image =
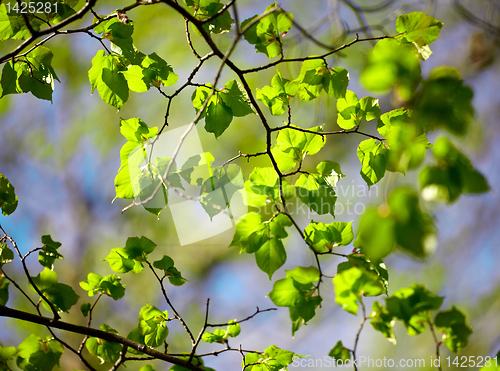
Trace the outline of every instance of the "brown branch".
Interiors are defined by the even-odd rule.
[[[360,323],[359,328],[356,335],[354,346],[351,352],[352,352],[353,360],[356,361],[356,353],[359,341],[360,335],[363,329],[365,323],[367,319],[369,319],[370,318],[366,316],[366,308],[361,298],[360,297],[360,301],[362,309],[362,313],[363,317]],[[354,368],[355,371],[357,371],[358,370],[356,362],[353,362]]]
[[[178,319],[188,334],[193,344],[195,343],[194,337],[191,331],[183,319],[177,311],[171,302],[167,294],[166,290],[164,286],[163,281],[165,277],[161,278],[158,275],[150,262],[146,260],[146,263],[154,275],[158,282],[159,282],[162,293],[165,300],[174,313],[175,318]]]
[[[67,322],[56,320],[47,317],[35,315],[27,312],[21,311],[4,306],[0,306],[0,316],[13,318],[50,327],[51,328],[55,328],[74,333],[95,337],[112,342],[115,342],[129,347],[143,353],[164,361],[181,366],[193,371],[200,371],[202,368],[170,355],[163,353],[151,348],[114,333],[72,324]]]
[[[257,315],[257,314],[265,312],[278,310],[278,308],[269,308],[264,310],[260,310],[259,307],[256,307],[256,312],[249,316],[241,320],[236,321],[229,323],[209,324],[206,325],[209,327],[220,327],[237,324],[247,321],[251,319]]]
[[[439,349],[442,343],[442,341],[439,341],[436,336],[434,329],[434,326],[431,320],[430,319],[427,321],[430,327],[430,330],[432,334],[436,347],[436,356],[439,361],[440,358],[440,351]],[[439,362],[437,367],[439,371],[443,370],[442,369],[440,364]]]
[[[89,0],[79,11],[67,18],[61,22],[51,27],[42,30],[32,35],[11,52],[1,57],[0,58],[0,64],[14,57],[39,37],[41,36],[50,34],[62,28],[78,19],[82,18],[95,4],[97,0]]]
[[[326,58],[328,56],[338,52],[355,44],[355,43],[367,41],[378,40],[396,37],[394,36],[385,35],[381,36],[360,39],[357,33],[354,40],[326,53],[318,56],[312,56],[300,58],[293,58],[285,59],[281,58],[274,62],[272,62],[263,66],[242,70],[240,71],[244,74],[252,73],[264,70],[270,68],[279,64],[293,62],[302,62],[307,60],[322,59]]]
[[[267,154],[267,151],[251,154],[244,154],[239,151],[239,154],[236,156],[228,160],[221,165],[222,167],[225,166],[231,162],[232,162],[239,158],[244,157],[248,159],[251,157],[256,157]]]

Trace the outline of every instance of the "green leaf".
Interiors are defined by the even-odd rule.
[[[125,249],[129,252],[131,256],[134,256],[134,259],[139,259],[144,258],[148,255],[154,251],[157,245],[152,241],[144,236],[139,237],[129,237],[126,242]]]
[[[334,288],[336,297],[335,300],[343,309],[352,314],[356,315],[362,296],[376,296],[380,295],[384,292],[384,288],[377,275],[364,269],[357,267],[352,267],[338,273],[333,279]]]
[[[330,251],[335,247],[345,246],[350,244],[354,237],[352,226],[352,221],[348,223],[344,222],[334,222],[330,224],[318,223],[312,221],[304,230],[307,243],[311,245],[315,251],[320,252]]]
[[[442,127],[456,135],[464,135],[474,115],[474,109],[472,105],[473,93],[471,89],[463,83],[458,71],[454,68],[448,67],[439,67],[431,71],[429,78],[423,82],[421,90],[415,99],[415,121],[426,131],[437,129]]]
[[[267,12],[274,7],[278,7],[278,10],[266,15],[254,23],[248,28],[250,22],[254,22],[258,16],[256,15],[246,20],[241,23],[241,30],[243,30],[245,39],[251,44],[255,46],[256,51],[266,54],[270,59],[280,54],[282,50],[281,43],[281,38],[284,37],[291,27],[293,22],[293,14],[285,12],[274,3],[267,7],[265,12]]]
[[[237,117],[241,117],[245,116],[249,114],[253,114],[254,112],[250,104],[249,98],[241,84],[234,80],[230,80],[232,81],[227,82],[222,90],[220,96],[225,105],[229,107],[233,116]]]
[[[125,292],[125,286],[121,284],[120,278],[115,275],[108,275],[104,277],[94,273],[89,273],[87,281],[80,282],[80,286],[87,291],[89,296],[93,296],[99,293],[105,294],[111,297],[115,300],[118,300],[124,296]]]
[[[43,46],[39,46],[24,57],[18,58],[15,63],[9,62],[4,68],[2,72],[1,85],[2,89],[2,97],[8,94],[25,93],[31,92],[36,98],[52,101],[52,95],[54,88],[54,80],[59,80],[51,64],[53,56],[53,53],[47,48]]]
[[[51,371],[55,366],[59,366],[59,361],[64,349],[63,345],[58,341],[49,336],[45,339],[42,339],[35,335],[31,334],[21,342],[17,349],[17,358],[16,363],[19,368],[23,370],[30,370]]]
[[[92,67],[89,71],[89,78],[92,89],[92,94],[96,88],[97,89],[101,97],[106,103],[119,109],[128,100],[129,92],[127,81],[121,72],[121,71],[125,71],[125,68],[119,65],[117,59],[112,55],[105,55],[104,50],[99,50],[92,61]]]
[[[273,78],[270,86],[266,86],[261,89],[257,89],[256,98],[264,103],[269,109],[272,115],[278,116],[283,114],[290,102],[289,99],[297,93],[297,85],[296,83],[282,77],[278,71],[277,73]]]
[[[138,261],[134,260],[135,256],[129,253],[126,249],[122,248],[113,248],[110,253],[105,259],[109,263],[112,270],[117,273],[126,273],[131,271],[135,273],[140,272],[143,268],[142,264]]]
[[[398,119],[405,116],[401,116],[397,119],[392,121],[391,127],[387,134],[386,142],[389,150],[388,154],[387,171],[398,171],[404,174],[409,169],[415,169],[421,164],[426,154],[426,150],[432,146],[428,141],[426,136],[413,121],[405,121]]]
[[[48,268],[46,268],[35,277],[31,277],[34,283],[44,295],[53,305],[58,312],[68,312],[71,307],[77,303],[79,297],[70,286],[58,282],[58,277],[56,273]],[[44,301],[42,301],[44,308],[50,311],[51,309],[49,305]]]
[[[13,346],[5,347],[0,344],[0,366],[7,370],[11,369],[8,364],[7,361],[13,360],[16,357],[17,353],[17,349]]]
[[[331,349],[328,355],[334,359],[335,361],[339,361],[343,364],[348,362],[351,358],[351,353],[348,349],[343,346],[342,341],[338,341],[335,346]]]
[[[127,339],[129,339],[136,342],[137,343],[145,345],[145,338],[143,334],[141,329],[138,327],[136,327],[127,335]],[[145,354],[137,350],[130,348],[126,351],[132,354],[138,355]]]
[[[162,259],[154,262],[153,265],[155,268],[163,270],[166,270],[173,267],[174,266],[174,262],[169,256],[165,255],[164,255]]]
[[[349,73],[345,68],[341,67],[334,67],[330,69],[330,76],[326,75],[326,78],[323,78],[322,82],[324,90],[331,96],[335,98],[344,98],[346,94],[349,81]]]
[[[358,236],[354,244],[370,259],[375,261],[386,256],[396,247],[417,257],[423,257],[435,249],[435,226],[431,217],[420,209],[418,194],[410,188],[401,187],[394,190],[389,196],[388,205],[383,205],[377,209],[373,208],[367,209],[362,218],[360,223]]]
[[[379,117],[377,125],[377,129],[380,134],[384,136],[388,134],[391,129],[396,123],[400,123],[404,125],[408,123],[411,120],[409,116],[409,111],[403,108],[398,108],[383,114]]]
[[[273,286],[273,290],[268,294],[270,299],[272,300],[275,305],[285,307],[293,307],[299,304],[303,301],[304,297],[303,293],[296,287],[295,281],[290,277],[286,277],[288,278],[281,279],[275,282]]]
[[[450,351],[455,353],[459,353],[461,349],[467,346],[469,336],[472,332],[471,328],[467,324],[466,317],[462,312],[453,306],[450,310],[442,311],[437,314],[434,322],[439,332],[443,334],[442,340]]]
[[[153,265],[155,268],[160,269],[164,271],[165,275],[169,279],[170,283],[176,286],[182,286],[187,280],[183,278],[181,274],[174,266],[174,262],[168,255],[164,255],[162,259],[154,262]]]
[[[8,290],[10,283],[5,277],[3,274],[0,274],[0,305],[4,306],[7,304],[9,297],[9,292]]]
[[[278,177],[278,175],[273,167],[266,167],[263,168],[255,167],[250,175],[248,180],[245,183],[245,190],[240,192],[243,194],[243,200],[248,206],[261,207],[277,202],[281,200]],[[283,188],[283,194],[286,200],[293,195],[293,188],[285,181],[282,182]]]
[[[319,175],[313,174],[301,174],[295,184],[296,194],[298,198],[308,206],[310,210],[322,215],[329,213],[334,217],[335,211],[335,204],[337,197],[333,188],[330,184],[326,182],[325,178]]]
[[[354,246],[361,249],[361,250],[370,260],[377,260],[386,256],[393,250],[396,241],[395,230],[395,220],[390,216],[390,212],[387,208],[381,207],[377,208],[369,207],[362,216],[359,225],[359,229],[356,240],[354,242]]]
[[[154,306],[148,304],[141,308],[139,315],[139,327],[145,337],[145,345],[155,348],[160,346],[166,340],[169,331],[167,325],[168,315],[167,311],[162,312]]]
[[[306,325],[308,321],[315,317],[315,309],[321,304],[322,300],[321,296],[311,296],[315,289],[312,289],[304,294],[304,300],[300,302],[295,306],[289,307],[289,311],[290,319],[292,323],[292,337],[299,330],[302,325]]]
[[[227,328],[225,336],[227,340],[228,337],[236,337],[240,334],[241,330],[239,323],[234,323],[238,321],[235,319],[228,321],[229,324]]]
[[[248,240],[249,236],[257,230],[261,226],[262,220],[262,216],[259,214],[254,212],[250,212],[241,217],[237,222],[235,228],[235,233],[229,247],[240,247],[243,251],[248,245]]]
[[[335,187],[338,181],[346,176],[341,171],[340,165],[336,162],[331,161],[327,160],[322,162],[317,165],[316,169],[319,174],[324,177],[324,179],[331,187]]]
[[[324,60],[316,56],[311,56],[312,59],[305,60],[302,65],[300,73],[297,79],[294,80],[298,87],[298,92],[299,96],[302,101],[309,101],[318,97],[323,89],[331,96],[335,98],[344,98],[346,94],[346,90],[349,83],[349,75],[346,69],[341,67],[328,68]]]
[[[234,116],[241,117],[254,112],[249,103],[249,100],[243,88],[234,80],[230,80],[221,91],[215,90],[208,103],[206,109],[199,118],[205,118],[205,129],[209,132],[214,133],[217,139],[228,127]],[[196,112],[200,111],[212,90],[212,84],[205,84],[207,85],[198,87],[191,97]]]
[[[386,308],[390,315],[398,319],[403,321],[407,329],[409,335],[416,335],[422,333],[425,329],[425,324],[430,318],[428,312],[431,310],[437,310],[441,307],[444,297],[440,297],[428,291],[425,285],[415,283],[408,288],[404,288],[397,291],[390,297],[386,299]]]
[[[120,122],[120,132],[129,142],[142,143],[146,142],[148,139],[156,137],[158,129],[155,127],[149,128],[146,123],[139,118],[132,118],[124,121],[123,118]]]
[[[80,305],[80,310],[84,317],[87,317],[89,313],[92,306],[91,303],[84,303]]]
[[[353,253],[346,256],[349,261],[340,263],[337,267],[337,274],[352,267],[363,267],[364,269],[377,275],[379,280],[384,288],[384,293],[388,295],[388,281],[389,277],[387,269],[384,263],[381,259],[372,261],[362,254]]]
[[[424,168],[420,174],[420,182],[422,189],[422,195],[424,199],[428,200],[451,203],[457,200],[462,193],[482,193],[488,191],[490,188],[487,181],[482,174],[475,169],[469,159],[454,146],[447,138],[441,137],[436,142],[433,148],[433,152],[434,156],[438,162],[437,165]]]
[[[93,337],[90,337],[86,343],[86,347],[90,354],[94,355],[100,359],[101,363],[107,362],[113,364],[119,359],[120,353],[122,349],[122,345],[118,343],[105,340]],[[109,332],[115,334],[119,333],[106,324],[104,322],[100,327],[101,331]]]
[[[208,152],[204,152],[204,153],[192,156],[183,164],[179,173],[183,179],[185,179],[189,184],[197,186],[201,186],[206,180],[210,178],[213,172],[212,169],[212,165],[215,160],[212,154]]]
[[[171,86],[175,84],[178,80],[179,76],[174,73],[172,67],[168,63],[155,53],[151,53],[142,60],[141,65],[144,69],[144,74],[147,79],[148,83],[159,87],[161,82],[165,86]]]
[[[435,236],[436,232],[433,220],[429,215],[420,209],[418,194],[412,189],[402,187],[396,189],[390,194],[388,202],[391,216],[395,222],[395,236],[398,247],[411,254],[417,257],[424,256],[435,249]]]
[[[298,95],[302,101],[309,101],[317,98],[325,86],[328,88],[328,84],[330,80],[330,73],[324,60],[319,58],[315,59],[310,59],[303,62],[298,78],[294,80],[298,85]]]
[[[155,369],[153,364],[148,364],[143,366],[138,370],[141,371],[156,371],[156,369]]]
[[[276,237],[273,237],[268,240],[255,252],[255,256],[258,267],[264,272],[268,274],[270,281],[275,271],[279,269],[286,261],[287,257],[285,249],[281,240]]]
[[[22,93],[22,91],[17,85],[18,73],[16,67],[12,61],[8,61],[4,66],[2,70],[2,75],[0,81],[1,93],[0,98],[5,96],[9,94],[13,94]],[[1,4],[0,7],[5,5]],[[1,18],[1,13],[0,16]]]
[[[385,174],[387,162],[387,148],[384,143],[380,142],[377,143],[376,139],[371,138],[360,143],[358,147],[357,154],[362,166],[360,174],[370,187],[380,181]]]
[[[381,114],[381,110],[379,104],[379,100],[375,98],[368,96],[363,98],[359,101],[359,103],[361,112],[363,113],[363,117],[368,121],[379,118]]]
[[[202,336],[202,340],[208,343],[213,343],[215,342],[220,343],[224,343],[224,337],[226,333],[227,332],[221,329],[216,329],[213,333],[207,332],[205,332]]]
[[[291,364],[295,358],[299,357],[300,358],[305,357],[288,350],[281,349],[274,345],[272,345],[265,349],[265,354],[271,358],[272,360],[278,362],[283,368]]]
[[[429,16],[422,12],[414,12],[402,15],[397,18],[396,23],[396,29],[398,33],[403,34],[401,37],[405,39],[409,42],[415,43],[419,46],[428,45],[435,41],[438,37],[443,24],[437,20],[430,16]]]
[[[279,131],[276,141],[276,144],[272,150],[273,155],[275,156],[281,171],[286,171],[295,167],[295,162],[302,162],[306,154],[309,155],[313,155],[319,152],[326,142],[323,136],[316,134],[303,132],[298,130],[285,128]],[[319,133],[323,132],[321,127],[312,127],[309,131]]]
[[[0,206],[3,215],[7,216],[11,214],[16,210],[18,203],[18,198],[15,193],[15,189],[9,181],[4,175],[0,173]]]
[[[243,177],[240,167],[234,164],[228,164],[230,165],[212,168],[212,174],[202,185],[200,192],[200,202],[211,219],[229,207],[233,196],[238,191],[243,190],[245,186]]]
[[[1,243],[0,246],[0,269],[2,268],[4,264],[10,263],[14,258],[14,252],[8,248],[7,244]]]
[[[57,250],[62,244],[58,242],[53,241],[50,235],[44,235],[41,237],[41,241],[43,244],[42,249],[39,253],[39,263],[43,266],[47,268],[52,269],[56,259],[63,259],[63,255],[59,254]]]
[[[315,316],[315,310],[320,304],[323,299],[319,296],[314,296],[317,287],[312,283],[319,281],[319,271],[314,267],[299,267],[292,270],[286,271],[286,278],[276,281],[269,295],[274,304],[278,306],[289,307],[290,318],[292,323],[292,337],[301,326],[305,324]]]
[[[375,330],[380,332],[392,343],[396,346],[396,339],[395,335],[393,331],[393,327],[395,323],[395,317],[389,313],[389,311],[378,302],[374,300],[372,310],[370,314],[371,324]]]
[[[388,92],[391,88],[396,87],[398,93],[402,99],[407,101],[411,99],[421,80],[421,71],[419,61],[413,45],[408,43],[403,43],[394,39],[384,39],[377,42],[373,50],[369,53],[367,63],[361,74],[361,81],[365,88],[369,90],[381,92]]]
[[[215,99],[211,99],[211,103],[208,105],[205,120],[205,130],[214,134],[216,138],[220,136],[229,126],[230,123],[232,122],[233,116],[231,108],[221,101],[222,98],[220,98],[218,93],[215,94]]]
[[[319,281],[320,277],[320,272],[316,267],[312,266],[306,267],[299,266],[291,270],[286,270],[286,277],[292,278],[292,279],[301,284],[305,285]]]
[[[196,18],[201,21],[205,21],[221,11],[224,5],[220,3],[220,0],[184,0],[184,1]],[[234,22],[227,8],[223,13],[219,15],[214,19],[203,24],[205,31],[209,33],[220,34],[228,32],[231,28],[231,26]],[[195,33],[200,34],[197,28],[195,28]]]
[[[345,97],[337,100],[337,104],[338,116],[337,123],[342,129],[347,130],[351,129],[359,125],[362,118],[363,114],[360,103],[355,93],[348,90],[345,95]]]
[[[146,75],[143,68],[137,65],[130,65],[126,71],[121,72],[125,78],[127,82],[128,88],[133,91],[138,93],[142,93],[148,91],[150,87],[151,81]]]

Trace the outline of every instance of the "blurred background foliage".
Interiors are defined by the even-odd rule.
[[[121,215],[121,209],[128,204],[122,200],[114,201],[114,177],[120,164],[119,149],[125,141],[119,132],[120,118],[139,117],[150,126],[162,127],[167,101],[153,89],[143,94],[133,93],[119,112],[102,101],[97,93],[91,96],[87,73],[93,57],[102,47],[98,41],[82,34],[55,37],[46,45],[54,52],[53,66],[62,83],[56,83],[52,104],[29,95],[6,96],[0,100],[0,169],[16,188],[20,203],[17,212],[8,218],[0,216],[0,222],[24,252],[41,245],[40,235],[48,234],[64,245],[59,249],[66,259],[56,263],[60,280],[76,288],[81,303],[91,301],[77,283],[86,279],[87,273],[112,274],[104,259],[112,248],[124,246],[127,237],[144,235],[158,244],[156,255],[169,254],[188,282],[184,287],[170,287],[171,300],[193,328],[202,325],[207,297],[211,300],[211,322],[222,322],[251,315],[256,305],[262,309],[273,306],[266,294],[272,289],[272,282],[257,268],[253,257],[227,248],[234,232],[229,230],[215,237],[185,246],[180,246],[170,213],[165,210],[158,219],[138,206]],[[500,132],[497,128],[500,115],[500,65],[498,57],[500,30],[500,6],[494,1],[385,1],[380,8],[371,1],[317,0],[311,2],[284,0],[278,4],[294,15],[297,22],[324,43],[338,46],[353,39],[356,31],[361,37],[395,34],[394,21],[401,14],[419,9],[445,23],[439,38],[433,45],[434,54],[421,66],[424,79],[436,65],[455,66],[474,93],[475,118],[466,135],[456,144],[488,179],[492,189],[488,194],[463,197],[450,206],[427,203],[438,226],[439,238],[435,254],[421,262],[396,252],[386,259],[390,277],[389,294],[414,282],[425,283],[430,290],[446,297],[443,307],[455,305],[465,313],[474,332],[462,355],[494,355],[500,347],[500,271],[497,263],[500,258],[500,202],[498,193],[500,150]],[[352,344],[360,320],[335,305],[332,282],[325,282],[322,291],[324,305],[315,318],[292,338],[287,308],[262,314],[243,324],[239,341],[248,349],[263,349],[271,344],[316,358],[325,357],[338,340]],[[164,90],[169,94],[187,77],[197,63],[185,40],[183,20],[166,5],[138,7],[127,14],[135,23],[134,45],[145,54],[155,52],[168,62],[179,76],[179,83]],[[351,135],[330,137],[320,157],[339,162],[346,177],[337,203],[346,206],[336,216],[337,221],[357,220],[360,212],[348,212],[347,203],[381,203],[396,185],[417,185],[416,173],[390,174],[369,192],[359,173],[360,166],[355,149],[361,138]],[[101,300],[95,312],[94,326],[105,323],[125,334],[136,325],[138,312],[145,302],[166,309],[153,278],[147,271],[137,275],[122,275],[122,281],[127,287],[127,294],[121,301]],[[212,153],[217,161],[225,161],[241,152],[252,153],[265,150],[264,131],[256,116],[237,118],[219,139],[203,130],[198,130],[204,150]],[[430,358],[434,353],[434,343],[428,331],[416,337],[406,336],[404,327],[397,324],[398,346],[393,346],[367,326],[362,335],[357,354],[374,358]],[[372,43],[358,43],[328,58],[329,65],[346,67],[350,74],[350,88],[360,97],[370,94],[379,98],[383,113],[399,106],[401,97],[397,93],[381,94],[367,92],[360,83],[359,77]],[[325,130],[336,130],[336,100],[325,96],[312,102],[292,105],[294,125],[309,127],[325,124]],[[45,335],[46,329],[25,323],[0,318],[1,344],[16,345],[31,332]],[[294,27],[283,39],[287,57],[318,54],[323,49],[307,40]],[[174,101],[169,122],[171,128],[187,125],[195,115],[190,98],[193,90],[187,89]],[[284,243],[289,257],[284,269],[313,264],[313,257],[292,231]],[[267,58],[242,42],[231,58],[242,69],[266,64]],[[175,323],[168,338],[169,352],[183,351],[190,343],[179,325]],[[269,3],[259,0],[238,0],[241,20],[262,12]],[[240,354],[235,353],[207,359],[204,363],[220,371],[240,362]],[[215,58],[208,61],[194,80],[200,84],[213,81],[219,62]],[[276,70],[271,69],[248,76],[253,91],[269,84]],[[97,14],[107,14],[128,3],[107,0],[97,2]],[[81,368],[79,360],[66,351],[61,370]],[[299,74],[300,62],[277,68],[286,77],[295,77]],[[11,306],[27,310],[25,300],[11,289]],[[87,323],[76,307],[63,319],[81,324]],[[325,271],[333,275],[340,259],[324,259]],[[214,35],[217,45],[224,49],[230,45],[231,36]],[[201,55],[208,50],[202,39],[193,34],[193,43]],[[15,46],[14,41],[0,43],[0,54],[5,54]],[[237,77],[225,68],[220,85]],[[251,158],[251,166],[269,166],[265,159]],[[247,178],[250,168],[244,158],[238,162]],[[217,350],[214,344],[201,344],[199,352]],[[34,258],[30,266],[35,276],[41,268]],[[305,215],[296,219],[303,228],[311,217]],[[88,16],[73,26],[89,25],[92,18]],[[331,221],[330,217],[313,215],[314,221]],[[280,125],[283,116],[270,118],[272,125]],[[72,342],[79,342],[80,336],[64,334]],[[285,275],[282,268],[275,276],[275,280]],[[314,155],[306,167],[318,163]],[[12,273],[22,280],[21,270]],[[451,355],[442,348],[443,357]]]

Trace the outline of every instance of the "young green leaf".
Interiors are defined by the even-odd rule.
[[[321,215],[328,214],[335,215],[335,204],[337,197],[333,187],[325,181],[324,177],[316,174],[301,174],[295,184],[296,196],[309,207],[311,211],[313,211]]]
[[[58,282],[58,277],[56,273],[48,268],[46,268],[35,277],[32,277],[33,282],[44,295],[46,299],[50,301],[58,312],[68,312],[71,307],[77,303],[79,297],[71,287],[65,284]],[[42,304],[46,310],[51,310],[50,306],[43,299]]]
[[[53,241],[50,235],[44,235],[40,238],[43,245],[39,253],[39,263],[43,266],[47,268],[52,269],[56,259],[63,259],[63,255],[59,254],[57,250],[62,244],[58,242]]]
[[[389,313],[389,311],[378,302],[374,300],[372,310],[370,314],[371,324],[375,330],[380,332],[392,343],[396,346],[396,339],[395,335],[393,331],[393,327],[395,323],[395,317]]]
[[[345,363],[349,361],[351,358],[351,351],[346,348],[343,346],[342,341],[338,341],[335,346],[331,349],[328,355],[334,359],[336,361],[340,361],[341,363]]]
[[[483,175],[475,169],[469,159],[453,145],[449,139],[441,137],[436,142],[433,148],[433,152],[434,156],[438,162],[436,165],[425,167],[420,174],[420,182],[422,189],[422,195],[424,199],[429,200],[450,203],[454,203],[462,193],[482,193],[487,192],[490,188],[487,181]]]
[[[384,143],[381,142],[377,143],[377,140],[372,138],[361,142],[358,147],[357,154],[362,166],[360,174],[370,187],[380,181],[385,174],[387,162],[387,154],[388,150]]]
[[[434,42],[438,37],[443,24],[432,17],[422,12],[414,12],[402,15],[397,18],[396,23],[396,31],[402,35],[400,36],[408,41],[416,44],[419,46],[428,45]]]
[[[101,360],[101,363],[107,362],[113,364],[118,360],[122,348],[121,344],[93,337],[90,337],[86,343],[86,347],[89,353],[97,357]],[[99,328],[103,331],[117,334],[119,333],[104,322]]]
[[[333,278],[333,282],[336,296],[335,300],[343,309],[352,314],[356,315],[359,306],[358,302],[361,302],[363,296],[376,296],[380,295],[384,292],[384,288],[377,275],[362,268],[356,267],[355,266],[340,272]]]
[[[64,351],[64,348],[62,344],[51,336],[48,336],[45,340],[33,334],[32,334],[25,338],[17,348],[17,356],[16,365],[23,370],[50,370],[59,365],[60,358]]]
[[[255,46],[256,51],[266,54],[269,59],[279,55],[282,51],[282,47],[281,40],[291,28],[293,21],[293,14],[284,12],[275,2],[266,8],[265,13],[276,7],[278,9],[262,17],[257,15],[246,20],[241,23],[241,29],[244,33],[243,36],[249,43]]]
[[[8,291],[10,283],[5,277],[3,274],[0,274],[0,305],[6,305],[8,301],[9,297],[9,291]]]
[[[438,310],[441,306],[443,301],[443,297],[438,296],[428,291],[425,285],[416,283],[407,288],[403,288],[397,291],[390,297],[386,299],[386,308],[390,316],[394,316],[395,318],[403,321],[407,329],[409,335],[416,335],[422,333],[425,329],[426,321],[430,320],[429,311],[434,310]]]
[[[141,308],[139,315],[139,327],[145,337],[145,345],[155,348],[160,346],[167,338],[169,331],[167,325],[168,315],[167,311],[162,312],[154,306],[148,304]]]
[[[7,216],[11,214],[16,210],[18,203],[18,198],[15,193],[15,189],[9,181],[7,177],[0,173],[0,206],[3,215]]]
[[[92,89],[92,94],[96,88],[97,89],[101,97],[106,103],[119,109],[128,100],[129,92],[127,81],[121,72],[127,70],[117,62],[117,58],[112,55],[106,55],[103,50],[99,50],[92,61],[92,68],[90,69],[88,74]]]
[[[462,349],[466,347],[468,343],[468,337],[472,332],[471,328],[467,324],[466,316],[459,310],[453,306],[450,310],[442,311],[437,314],[434,322],[439,332],[443,334],[442,340],[450,351],[457,353]]]
[[[296,94],[298,85],[296,83],[282,77],[280,73],[278,72],[273,78],[270,86],[266,86],[261,89],[257,89],[256,98],[264,103],[269,109],[272,115],[279,116],[286,112],[286,108],[290,103],[290,98]]]
[[[10,263],[14,258],[14,252],[9,248],[8,248],[7,244],[1,243],[0,246],[0,269],[2,268],[4,264]]]

